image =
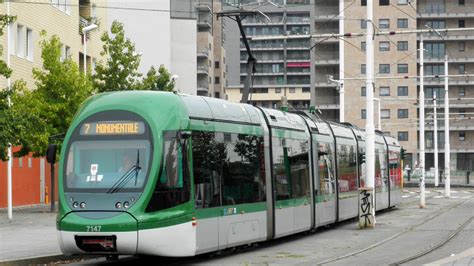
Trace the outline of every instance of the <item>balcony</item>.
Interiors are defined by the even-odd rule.
[[[197,57],[200,58],[205,59],[209,58],[209,49],[205,49],[197,52]]]
[[[457,78],[450,78],[449,81],[449,85],[456,85],[463,86],[474,85],[474,78],[467,78],[459,77]],[[424,83],[425,86],[439,86],[444,87],[444,78],[425,78]],[[418,80],[417,84],[420,85],[420,83]]]
[[[435,11],[436,10],[429,11],[423,10],[419,12],[418,11],[417,18],[420,19],[443,19],[464,18],[474,18],[474,12],[452,12],[443,10]]]
[[[474,57],[460,57],[456,58],[448,58],[448,63],[470,63],[474,62]],[[444,54],[443,56],[437,57],[433,57],[429,58],[425,57],[424,59],[424,63],[444,63]],[[417,62],[420,63],[420,61],[421,60],[417,59]]]
[[[201,18],[197,20],[197,24],[199,28],[204,29],[210,29],[212,25],[211,26],[211,21],[209,21],[213,18],[211,16],[208,20],[208,18],[204,19],[201,19]]]
[[[338,18],[334,18],[339,12],[339,7],[337,6],[319,6],[317,10],[314,18],[316,22],[326,21],[332,19],[338,20],[336,19]]]
[[[467,41],[474,40],[474,34],[469,32],[470,31],[467,31],[463,32],[452,32],[446,35],[442,35],[444,41]],[[427,33],[429,34],[424,34],[424,41],[439,41],[442,39],[437,35],[435,35]],[[419,41],[421,36],[417,36],[417,40]]]
[[[201,81],[203,82],[198,82],[197,87],[197,91],[200,92],[205,92],[206,94],[206,96],[209,90],[209,85],[208,81]]]
[[[209,67],[207,66],[198,66],[197,69],[197,74],[200,75],[204,75],[208,76],[209,72]]]
[[[315,65],[318,66],[324,66],[339,65],[339,59],[318,59],[315,61]]]
[[[196,9],[200,12],[208,13],[213,11],[211,6],[212,2],[210,1],[202,0],[198,0],[200,1],[196,1]]]

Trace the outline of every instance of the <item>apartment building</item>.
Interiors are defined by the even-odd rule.
[[[449,81],[450,117],[450,136],[451,168],[460,171],[474,171],[474,124],[472,120],[474,116],[474,79],[466,77],[451,77]],[[461,32],[449,32],[440,36],[436,34],[424,34],[425,58],[425,75],[435,75],[444,73],[444,65],[445,55],[448,55],[448,75],[474,74],[474,31],[463,31]],[[474,27],[474,2],[461,0],[417,0],[417,28],[423,28],[427,25],[433,28],[463,28]],[[430,78],[425,80],[425,94],[428,100],[427,113],[432,116],[434,106],[433,105],[432,97],[435,93],[439,99],[437,103],[438,113],[444,114],[444,100],[445,92],[443,79]],[[433,167],[434,141],[434,130],[433,123],[428,123],[426,129],[426,167]],[[438,121],[438,146],[440,150],[440,165],[444,165],[444,115],[440,115]]]
[[[26,2],[19,2],[9,1],[5,2],[0,5],[0,13],[7,14],[8,7],[10,15],[16,16],[16,21],[10,25],[10,40],[7,44],[7,29],[0,38],[0,42],[3,47],[2,59],[6,62],[9,55],[11,62],[11,68],[13,69],[12,82],[19,79],[25,80],[30,88],[34,88],[34,80],[32,76],[32,72],[33,68],[42,68],[41,50],[39,43],[41,40],[40,33],[43,29],[47,31],[47,36],[57,35],[63,44],[62,57],[70,57],[79,64],[81,70],[83,67],[84,62],[83,55],[84,47],[83,43],[82,28],[93,23],[99,27],[87,34],[87,65],[89,69],[100,56],[101,47],[100,34],[107,29],[107,19],[106,17],[107,9],[97,7],[105,2],[90,0],[63,0],[59,1],[43,0],[44,1]],[[0,88],[6,88],[6,79],[0,79]]]
[[[257,16],[248,17],[244,22],[246,33],[251,36],[270,35],[292,35],[291,39],[249,42],[258,61],[252,98],[254,104],[267,107],[277,107],[282,95],[286,96],[293,107],[307,109],[307,105],[313,105],[322,112],[322,118],[338,121],[340,113],[338,83],[328,81],[328,75],[337,80],[344,77],[345,99],[345,120],[364,129],[366,120],[365,49],[366,43],[365,36],[341,39],[333,38],[309,40],[305,35],[307,28],[311,34],[339,33],[340,27],[346,32],[366,32],[366,0],[350,1],[346,0],[274,1],[249,4],[254,1],[230,1],[225,1],[230,8],[239,4],[246,9],[258,8],[269,17],[270,21]],[[381,124],[375,127],[397,138],[407,151],[409,164],[413,168],[418,160],[419,134],[418,120],[419,116],[419,81],[415,78],[405,79],[404,76],[415,76],[419,74],[419,34],[401,34],[386,36],[378,36],[374,39],[375,61],[375,122],[379,116]],[[432,28],[474,27],[474,3],[462,0],[373,0],[374,10],[373,24],[376,31],[410,30]],[[472,170],[474,166],[474,125],[471,120],[474,109],[474,79],[464,77],[449,79],[450,115],[451,168],[461,171]],[[474,33],[466,31],[449,33],[441,37],[434,33],[425,34],[425,75],[444,74],[444,55],[449,54],[449,74],[468,74],[474,72],[474,59],[471,54],[474,48]],[[443,114],[444,81],[439,79],[425,79],[426,115],[426,168],[433,167],[433,95],[437,93],[438,113]],[[241,47],[227,46],[229,69],[229,100],[238,101],[241,97],[239,92],[246,74],[246,54],[241,43]],[[444,120],[438,115],[439,165],[444,165]],[[290,27],[296,18],[297,24],[304,27],[301,38]],[[291,52],[293,42],[298,47],[295,53]],[[294,78],[304,84],[293,84]],[[237,42],[230,38],[227,44]],[[234,26],[234,36],[239,34]],[[241,66],[236,67],[238,59]],[[241,57],[236,59],[235,52]]]
[[[288,40],[283,38],[269,41],[250,41],[250,47],[253,55],[257,60],[256,71],[253,81],[253,91],[251,91],[250,98],[255,105],[266,107],[277,108],[280,104],[282,97],[285,96],[291,106],[297,109],[308,109],[310,105],[311,71],[310,38],[306,35],[310,33],[311,23],[311,13],[305,3],[310,1],[288,1],[283,9],[284,1],[274,1],[270,4],[263,2],[259,3],[255,1],[241,1],[240,3],[247,9],[257,8],[262,11],[264,15],[249,16],[243,19],[242,23],[247,37],[293,35],[294,39]],[[225,45],[228,56],[229,71],[228,75],[229,85],[227,89],[228,99],[232,101],[240,101],[242,88],[247,75],[247,61],[248,55],[235,21],[227,19],[227,38]],[[225,9],[234,9],[240,4],[235,1],[226,1]]]
[[[226,75],[226,52],[223,46],[225,33],[225,23],[223,19],[219,19],[216,14],[223,9],[221,1],[205,0],[197,0],[195,4],[198,12],[197,25],[197,95],[219,98],[226,98],[226,86],[227,82]]]

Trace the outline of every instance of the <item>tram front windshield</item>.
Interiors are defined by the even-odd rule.
[[[67,191],[88,191],[113,193],[117,192],[138,191],[143,187],[146,180],[150,155],[150,141],[146,140],[128,140],[86,140],[74,141],[70,146],[67,154],[65,186]]]

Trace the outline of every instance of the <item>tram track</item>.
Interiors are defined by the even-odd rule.
[[[437,212],[424,219],[420,222],[416,224],[411,226],[404,230],[380,241],[369,246],[365,248],[334,258],[321,262],[317,263],[317,265],[323,265],[338,261],[354,256],[358,255],[371,250],[389,242],[417,229],[419,227],[427,223],[432,220],[432,219],[460,206],[472,200],[472,199],[467,199],[452,205]],[[414,260],[432,252],[433,251],[441,247],[447,243],[455,236],[465,228],[474,218],[472,217],[462,224],[451,234],[447,237],[444,238],[435,245],[426,250],[404,259],[390,264],[388,265],[398,265]],[[405,206],[412,205],[417,202],[415,201],[403,204]]]

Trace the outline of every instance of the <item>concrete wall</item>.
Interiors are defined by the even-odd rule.
[[[167,12],[158,12],[131,10],[115,9],[111,8],[109,12],[109,30],[111,25],[114,20],[121,21],[124,25],[126,36],[134,42],[137,53],[142,53],[141,62],[139,71],[145,74],[153,65],[157,69],[160,65],[164,65],[167,69],[171,69],[171,25],[170,14]],[[130,1],[122,0],[110,2],[108,6],[117,6],[129,8],[140,7],[138,8],[157,9],[170,10],[170,0],[152,0]]]
[[[186,19],[171,19],[171,62],[172,62],[170,71],[179,76],[175,87],[182,93],[186,93],[196,95],[197,89],[197,44],[196,40],[197,36],[196,25],[196,20]]]

